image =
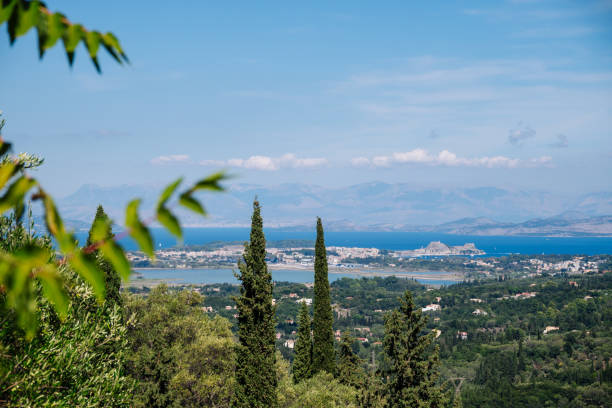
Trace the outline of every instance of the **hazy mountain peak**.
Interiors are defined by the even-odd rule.
[[[220,194],[201,193],[200,197],[211,215],[206,219],[178,210],[179,215],[187,226],[245,226],[249,224],[252,201],[256,195],[262,204],[262,214],[267,225],[280,227],[309,226],[316,216],[321,216],[329,228],[341,230],[431,230],[468,234],[486,231],[490,234],[503,234],[513,228],[519,232],[535,233],[546,226],[555,225],[557,233],[580,221],[583,231],[592,230],[595,223],[582,222],[588,218],[612,213],[612,193],[600,193],[574,196],[538,191],[516,191],[495,187],[463,188],[416,188],[405,183],[368,182],[344,187],[326,187],[302,183],[289,183],[272,186],[231,183],[227,192]],[[146,185],[106,187],[87,183],[59,202],[62,213],[68,219],[90,222],[98,204],[102,204],[112,218],[119,221],[123,220],[124,208],[129,200],[138,197],[143,198],[142,215],[147,216],[151,211],[161,189]],[[605,231],[605,227],[597,227],[597,231]]]

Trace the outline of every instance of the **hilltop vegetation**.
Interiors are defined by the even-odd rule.
[[[398,298],[407,288],[413,293],[416,304],[422,307],[432,304],[440,304],[440,311],[428,312],[427,330],[440,330],[436,342],[440,348],[441,380],[448,385],[461,383],[460,394],[464,406],[499,406],[504,401],[512,401],[512,406],[542,405],[548,401],[560,406],[601,406],[611,395],[612,372],[609,361],[612,355],[612,275],[597,275],[544,277],[468,283],[432,290],[411,280],[392,277],[384,278],[341,279],[331,283],[331,295],[335,310],[334,329],[361,339],[352,343],[353,350],[362,359],[364,369],[372,369],[372,356],[377,367],[383,365],[382,342],[384,335],[384,314],[398,306]],[[274,289],[274,296],[277,301],[277,333],[282,334],[276,345],[290,361],[293,357],[293,350],[287,347],[296,336],[299,304],[296,300],[313,298],[313,290],[305,285],[277,282]],[[233,316],[231,297],[237,287],[230,285],[208,285],[200,288],[206,295],[204,303],[231,321]]]

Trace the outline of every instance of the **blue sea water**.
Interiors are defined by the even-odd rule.
[[[441,241],[449,245],[462,245],[471,241],[478,248],[485,251],[488,256],[501,256],[513,253],[532,255],[537,254],[578,254],[591,255],[612,253],[612,237],[579,237],[561,238],[498,236],[472,236],[430,233],[390,232],[336,232],[330,231],[325,233],[326,245],[331,246],[372,247],[381,249],[398,250],[414,249],[425,246],[432,241]],[[237,283],[231,269],[148,269],[139,271],[145,279],[159,279],[171,282],[190,284],[227,283]],[[249,228],[190,228],[184,230],[184,243],[190,245],[199,245],[217,241],[246,241],[249,237]],[[276,229],[265,229],[267,241],[291,239],[315,240],[315,231],[291,231]],[[313,271],[291,270],[272,270],[274,281],[288,281],[302,283],[313,281]],[[164,230],[152,229],[157,248],[168,248],[176,245],[176,239]],[[423,283],[438,285],[449,285],[456,282],[435,278],[435,272],[428,272],[429,279],[415,279]],[[330,282],[345,277],[355,278],[361,275],[349,272],[329,275]],[[136,249],[136,245],[128,237],[119,241],[128,250]],[[77,235],[82,242],[86,239],[87,233],[81,233]]]
[[[238,283],[231,269],[209,269],[205,268],[191,269],[142,269],[137,271],[145,279],[152,279],[161,280],[172,283],[183,284],[206,284],[229,283]],[[271,271],[273,280],[279,282],[284,281],[298,283],[314,282],[314,272],[311,270],[281,270],[273,269]],[[424,284],[437,285],[450,285],[457,282],[441,279],[435,279],[437,272],[424,272],[419,275],[428,275],[431,279],[425,279],[417,278],[416,280]],[[331,282],[345,277],[352,278],[359,278],[362,276],[354,273],[347,272],[345,273],[329,273],[329,280]]]
[[[612,238],[583,237],[559,238],[492,236],[472,236],[431,233],[385,232],[330,232],[325,233],[326,245],[331,246],[372,247],[381,249],[398,250],[414,249],[425,246],[432,241],[441,241],[449,245],[461,245],[471,242],[491,256],[501,256],[513,253],[532,255],[537,254],[580,254],[591,255],[612,253]],[[145,279],[158,279],[170,282],[192,284],[238,283],[231,269],[145,269],[139,271]],[[245,241],[249,239],[249,228],[191,228],[184,230],[184,243],[190,245],[199,245],[217,241]],[[315,231],[291,231],[268,228],[265,232],[267,241],[298,239],[315,240]],[[304,283],[313,281],[313,272],[306,270],[276,270],[271,270],[273,280]],[[164,230],[152,229],[157,248],[168,248],[176,245],[176,239]],[[436,272],[423,272],[429,279],[416,278],[418,282],[435,285],[449,285],[457,282],[436,278]],[[328,278],[332,281],[345,277],[356,278],[362,276],[348,271],[344,273],[330,273]],[[128,237],[119,241],[128,250],[136,249],[136,245]],[[87,235],[83,232],[78,239],[85,240]]]
[[[514,253],[531,255],[540,254],[581,254],[585,255],[612,254],[612,237],[571,237],[565,238],[553,237],[482,236],[453,235],[449,234],[412,232],[336,232],[330,231],[325,233],[326,245],[333,246],[374,247],[381,249],[398,250],[415,249],[426,245],[432,241],[441,241],[449,245],[462,245],[468,242],[475,243],[476,247],[485,251],[488,256],[500,256]],[[249,237],[249,229],[243,228],[189,228],[184,230],[184,244],[203,244],[216,241],[246,241]],[[315,237],[314,231],[291,231],[276,229],[265,229],[267,241],[273,241],[289,239],[305,239],[314,241]],[[152,229],[156,244],[160,248],[167,248],[176,245],[176,239],[164,230],[158,229]],[[131,250],[136,248],[135,244],[128,238],[120,241],[126,249]],[[85,241],[87,233],[79,233],[79,239]]]

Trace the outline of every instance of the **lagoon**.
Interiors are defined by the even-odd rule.
[[[216,269],[210,268],[185,269],[163,268],[158,269],[152,268],[150,269],[138,269],[137,272],[143,279],[161,281],[173,284],[214,284],[227,283],[238,284],[239,282],[235,277],[232,269]],[[314,281],[314,272],[310,270],[270,269],[274,281],[281,281],[297,283],[306,283]],[[420,276],[415,279],[420,283],[438,286],[439,285],[451,285],[458,282],[442,278],[447,273],[441,272],[419,272],[413,274]],[[329,272],[329,279],[330,283],[343,277],[352,278],[360,278],[365,276],[357,272],[346,271],[348,272]],[[379,272],[382,277],[382,273],[389,274],[389,271],[369,271],[373,277]],[[130,280],[138,286],[139,279],[134,277]]]

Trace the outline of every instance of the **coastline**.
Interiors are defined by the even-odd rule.
[[[449,271],[408,271],[404,269],[394,268],[368,269],[370,268],[343,268],[330,266],[327,273],[334,274],[352,274],[363,277],[381,277],[396,276],[402,278],[437,281],[444,280],[459,282],[463,281],[463,276],[461,273]],[[131,269],[135,272],[150,270],[186,270],[209,269],[213,270],[220,269],[236,270],[239,268],[232,268],[224,266],[203,266],[201,267],[136,267]],[[281,265],[275,264],[273,265],[268,265],[268,269],[275,270],[306,271],[313,271],[313,282],[314,276],[313,266],[297,265]]]

